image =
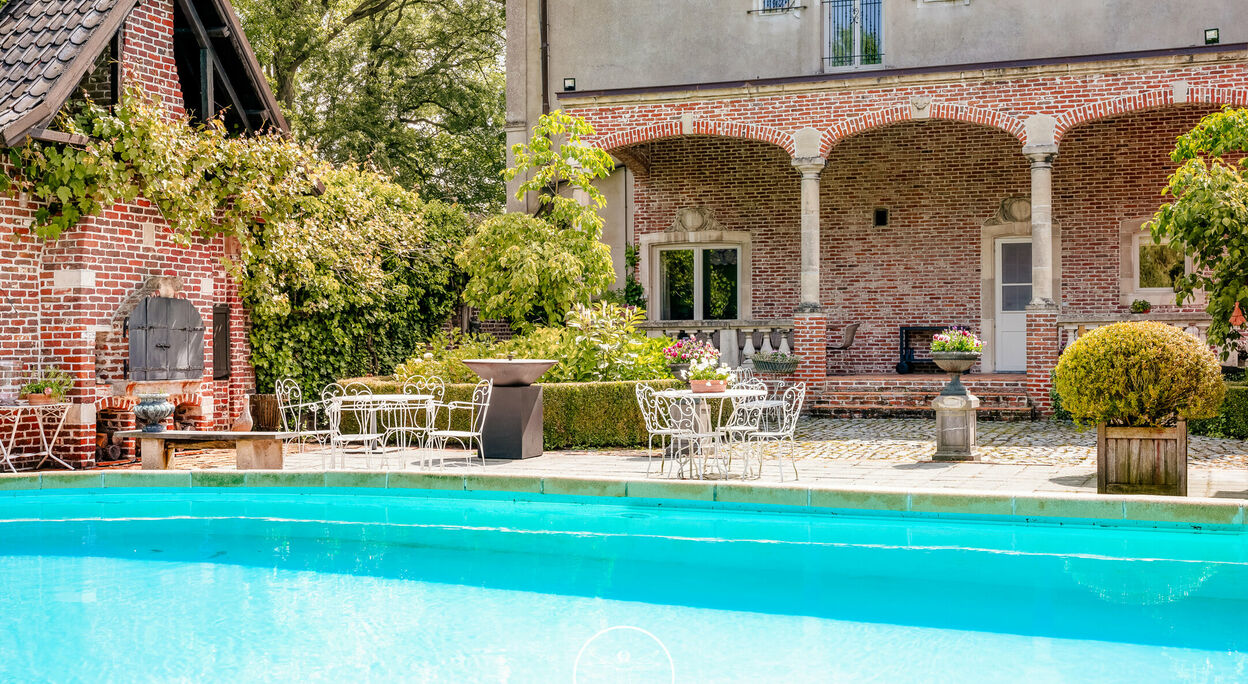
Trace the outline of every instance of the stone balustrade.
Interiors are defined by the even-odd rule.
[[[1202,341],[1206,341],[1211,319],[1204,313],[1181,313],[1124,314],[1118,315],[1110,314],[1099,316],[1064,316],[1059,318],[1058,324],[1060,332],[1059,347],[1064,349],[1084,334],[1095,328],[1121,321],[1141,321],[1145,320],[1161,322],[1178,327],[1193,335]],[[1222,361],[1223,365],[1242,366],[1247,358],[1233,351],[1228,358]]]
[[[651,337],[665,336],[673,338],[694,337],[711,342],[720,352],[723,363],[735,367],[750,359],[755,353],[775,351],[791,353],[793,322],[786,320],[670,321],[648,321],[639,326]]]

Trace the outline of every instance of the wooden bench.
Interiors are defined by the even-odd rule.
[[[251,432],[168,430],[152,433],[135,430],[116,432],[117,437],[137,439],[140,443],[142,466],[145,470],[168,469],[174,451],[193,449],[236,449],[236,466],[239,470],[262,469],[280,470],[283,466],[283,440],[295,438],[298,434],[293,432]]]

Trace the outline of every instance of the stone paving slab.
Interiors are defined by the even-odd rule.
[[[934,421],[919,419],[812,419],[800,423],[796,459],[802,486],[900,487],[1021,493],[1095,492],[1095,432],[1059,422],[1004,423],[980,422],[981,463],[934,463],[929,460],[934,450]],[[647,475],[647,456],[643,450],[560,450],[526,461],[489,461],[486,466],[464,464],[461,458],[449,462],[444,470],[459,473],[492,473],[549,477],[589,477],[664,482],[664,478]],[[1190,443],[1189,495],[1196,496],[1248,498],[1248,442],[1192,436]],[[390,452],[385,461],[348,454],[343,470],[358,471],[380,468],[415,471],[423,469],[421,452]],[[171,468],[199,470],[232,470],[235,464],[232,450],[209,450],[176,454]],[[287,447],[286,470],[306,471],[325,469],[327,461],[319,449]],[[778,461],[766,462],[762,483],[779,483]],[[112,467],[135,468],[137,463]],[[792,483],[792,470],[784,475]]]

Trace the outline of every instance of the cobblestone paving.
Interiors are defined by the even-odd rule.
[[[800,459],[915,461],[930,460],[935,451],[935,420],[913,419],[813,419],[800,422],[797,435]],[[978,451],[983,462],[994,463],[1061,465],[1095,465],[1095,429],[1081,430],[1071,423],[1052,421],[1017,422],[980,421],[978,425]],[[1192,436],[1189,440],[1189,459],[1191,467],[1248,467],[1248,441]]]

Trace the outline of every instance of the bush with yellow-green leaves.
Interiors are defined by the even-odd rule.
[[[1170,426],[1178,421],[1216,416],[1226,393],[1218,361],[1210,348],[1192,335],[1173,326],[1157,322],[1122,322],[1098,328],[1080,337],[1060,357],[1054,377],[1054,386],[1063,407],[1075,421],[1085,425],[1103,423],[1113,426]]]

